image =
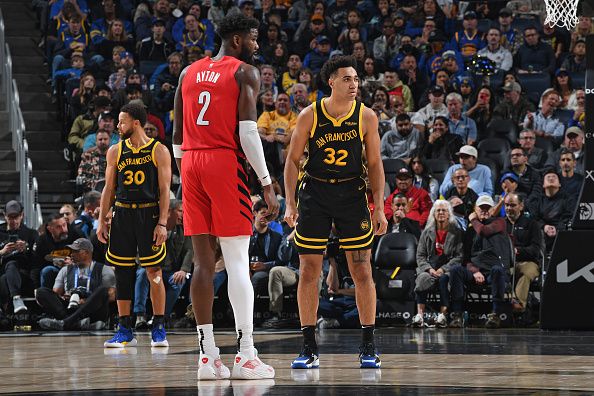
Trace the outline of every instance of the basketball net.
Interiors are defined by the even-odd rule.
[[[579,20],[577,16],[577,10],[578,0],[544,0],[547,14],[544,24],[551,26],[565,27],[567,29],[571,31],[577,24]]]

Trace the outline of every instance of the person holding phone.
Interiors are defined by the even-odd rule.
[[[12,300],[13,310],[14,314],[28,310],[20,295],[33,295],[33,282],[31,274],[31,250],[38,235],[37,231],[27,227],[23,222],[24,218],[23,207],[18,201],[12,200],[5,205],[4,212],[5,223],[0,227],[0,257],[1,263],[4,267],[5,274],[0,279],[0,303],[4,304],[8,300]]]

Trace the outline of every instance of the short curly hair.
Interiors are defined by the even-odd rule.
[[[353,67],[356,71],[357,65],[356,59],[352,56],[335,56],[326,62],[323,66],[320,73],[323,81],[326,82],[335,74],[337,73],[338,69],[342,68]]]
[[[249,34],[252,29],[259,29],[259,24],[258,20],[254,18],[248,17],[241,13],[237,13],[239,14],[234,14],[225,16],[221,21],[219,25],[217,33],[223,40],[229,39],[232,35],[236,33]]]

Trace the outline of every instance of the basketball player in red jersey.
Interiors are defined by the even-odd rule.
[[[257,117],[256,104],[260,84],[259,71],[250,64],[257,49],[258,21],[240,14],[225,17],[220,23],[218,33],[222,39],[221,49],[214,58],[207,57],[193,63],[181,73],[175,97],[173,146],[176,163],[181,172],[185,234],[192,237],[195,264],[191,287],[191,293],[199,338],[200,354],[198,380],[211,380],[229,378],[231,373],[222,363],[214,339],[212,320],[213,280],[215,265],[215,242],[219,238],[228,276],[228,289],[236,323],[238,351],[234,361],[233,378],[246,379],[274,378],[274,368],[259,360],[252,339],[254,294],[249,273],[249,237],[252,232],[252,220],[251,201],[247,184],[246,157],[263,187],[269,218],[277,218],[279,208],[266,165],[256,122]]]

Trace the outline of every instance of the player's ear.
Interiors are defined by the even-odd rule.
[[[238,34],[234,34],[232,37],[232,43],[235,48],[239,47],[241,42],[241,36]]]

